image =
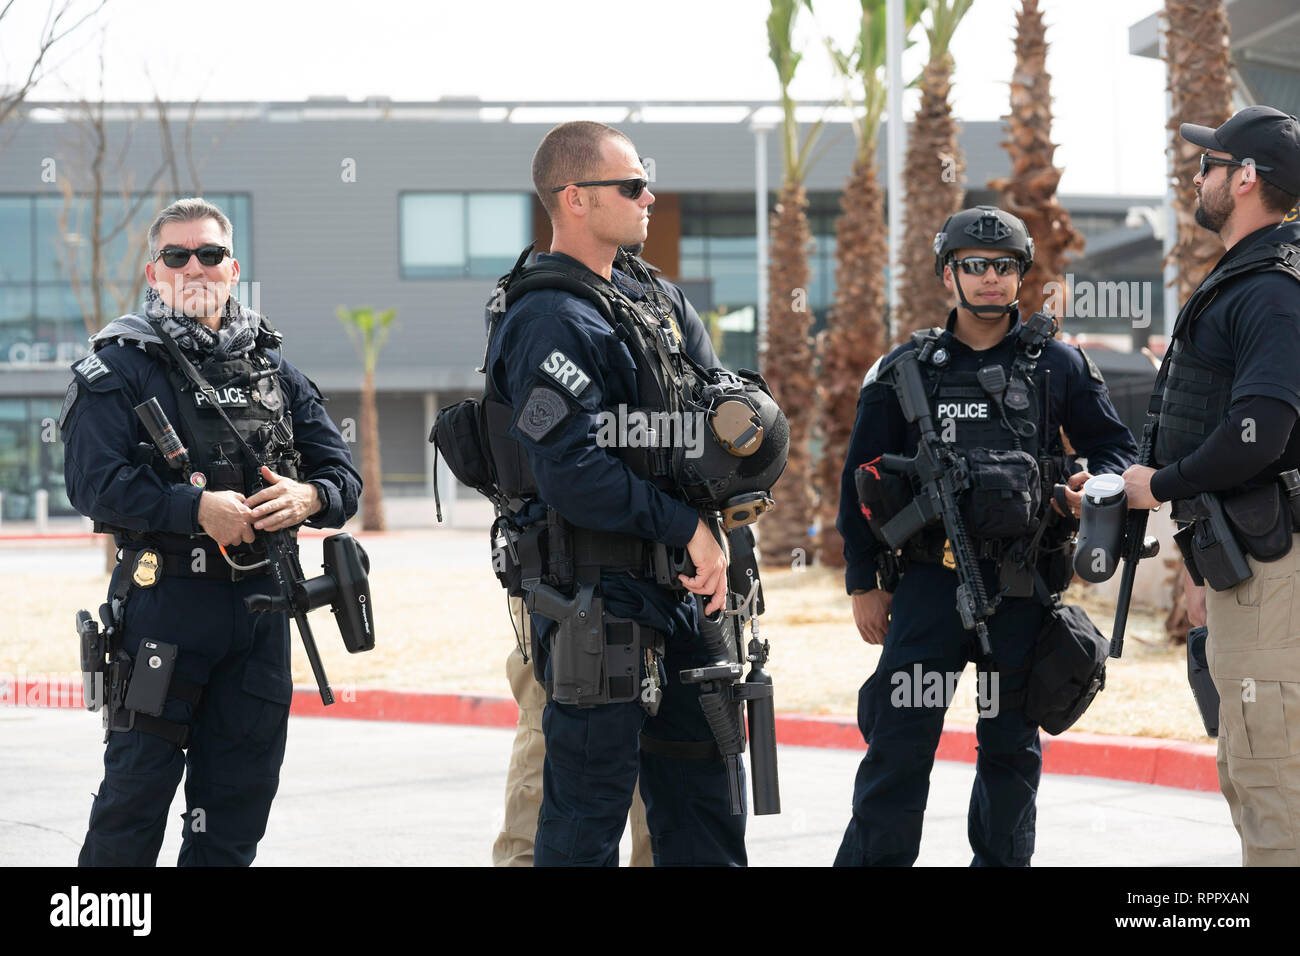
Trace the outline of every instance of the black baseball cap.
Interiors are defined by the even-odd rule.
[[[1267,106],[1250,106],[1239,111],[1216,129],[1184,122],[1179,129],[1182,138],[1198,146],[1231,154],[1237,160],[1254,160],[1260,178],[1292,195],[1300,194],[1300,123],[1296,117]]]

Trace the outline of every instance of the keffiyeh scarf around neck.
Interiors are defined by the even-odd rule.
[[[167,306],[155,290],[151,287],[146,294],[141,312],[123,316],[113,321],[90,339],[95,349],[113,340],[123,345],[130,341],[142,348],[148,343],[161,344],[152,322],[156,321],[184,352],[204,358],[213,353],[220,358],[235,358],[246,354],[254,348],[261,323],[261,315],[243,306],[232,296],[228,298],[222,312],[220,329],[213,331],[197,320]]]

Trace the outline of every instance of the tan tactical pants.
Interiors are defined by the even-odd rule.
[[[1229,804],[1232,819],[1242,841],[1242,861],[1245,866],[1300,866],[1300,535],[1296,535],[1290,553],[1279,561],[1263,564],[1250,557],[1251,579],[1225,593],[1207,589],[1208,661],[1210,672],[1221,698],[1217,761],[1220,786]]]
[[[545,742],[542,730],[542,716],[546,701],[545,691],[535,678],[531,658],[526,664],[518,646],[507,657],[506,672],[512,693],[519,707],[518,725],[507,776],[504,825],[493,846],[493,866],[533,866],[534,840],[542,797],[543,762],[545,757]],[[632,841],[631,866],[652,866],[653,862],[644,806],[638,787],[634,794],[629,817]],[[511,598],[511,610],[518,622],[522,617],[524,646],[530,646],[529,618],[521,612],[520,601]]]

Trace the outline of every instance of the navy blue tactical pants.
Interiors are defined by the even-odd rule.
[[[674,602],[665,592],[647,583],[605,576],[601,584],[607,615],[635,620],[667,633],[664,662],[668,677],[659,713],[650,718],[637,701],[583,708],[549,702],[542,717],[546,745],[542,802],[535,842],[534,864],[538,866],[572,865],[617,866],[620,841],[639,775],[655,865],[746,865],[745,815],[731,816],[725,767],[720,759],[685,759],[650,753],[639,747],[639,734],[668,741],[709,741],[713,739],[699,705],[697,687],[680,684],[679,670],[709,663],[696,629],[694,603]]]
[[[974,654],[973,633],[962,628],[955,606],[956,573],[935,564],[913,563],[902,577],[892,603],[890,621],[879,666],[860,691],[857,717],[869,750],[859,766],[854,789],[852,816],[835,861],[836,866],[910,866],[918,856],[931,772],[948,702],[946,696],[915,691],[918,683],[931,690],[938,682],[918,679],[960,673]],[[1041,751],[1037,728],[1018,708],[993,707],[994,698],[1024,689],[1030,652],[1043,622],[1044,608],[1034,598],[1004,599],[989,623],[990,640],[998,669],[996,694],[991,676],[979,696],[969,693],[958,699],[979,701],[976,729],[978,757],[968,816],[968,834],[976,866],[1028,866],[1034,849],[1036,793],[1041,773]]]
[[[175,675],[205,687],[196,715],[186,701],[167,699],[162,718],[191,725],[191,739],[186,752],[161,737],[136,730],[111,733],[105,753],[105,774],[92,807],[88,832],[78,861],[81,866],[154,866],[163,840],[168,809],[184,771],[186,807],[179,865],[249,865],[264,833],[285,750],[291,692],[288,620],[285,614],[250,615],[243,606],[244,596],[267,592],[273,581],[265,575],[235,583],[171,577],[148,589],[133,588],[126,607],[124,647],[133,655],[144,638],[178,644]]]

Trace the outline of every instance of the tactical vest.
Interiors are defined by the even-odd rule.
[[[685,412],[691,392],[698,386],[696,372],[685,353],[683,338],[669,308],[656,309],[649,300],[634,302],[611,282],[585,268],[562,262],[524,264],[532,246],[521,255],[513,270],[501,279],[489,304],[488,343],[483,367],[488,372],[482,404],[486,443],[495,469],[497,486],[506,497],[519,502],[537,496],[537,484],[524,449],[509,432],[516,411],[498,390],[487,363],[497,326],[506,311],[528,292],[543,289],[561,289],[591,303],[632,355],[636,365],[637,408],[628,410],[649,416],[665,412],[678,416]],[[680,473],[685,449],[678,443],[665,443],[669,446],[625,447],[611,449],[638,477],[649,481],[665,493],[680,493],[674,476]],[[650,288],[648,275],[643,284]]]
[[[1011,596],[1028,596],[1034,589],[1032,570],[1036,567],[1050,592],[1060,591],[1068,582],[1068,557],[1058,553],[1067,547],[1068,529],[1061,527],[1049,534],[1053,485],[1066,479],[1069,465],[1057,429],[1050,420],[1047,373],[1037,371],[1038,358],[1050,335],[1032,339],[1018,338],[1010,366],[994,363],[1005,376],[1005,390],[987,389],[976,371],[955,371],[940,341],[942,330],[937,328],[914,333],[920,367],[926,380],[933,420],[941,438],[964,455],[969,469],[970,487],[958,499],[978,556],[999,565],[999,588]],[[904,553],[905,557],[932,561],[940,557],[945,538],[941,526],[926,530]]]
[[[1233,372],[1211,362],[1191,346],[1189,336],[1191,325],[1212,303],[1225,282],[1246,274],[1279,271],[1300,281],[1300,248],[1290,242],[1255,242],[1249,251],[1212,272],[1200,285],[1180,311],[1166,356],[1158,376],[1156,392],[1159,397],[1152,404],[1151,411],[1159,415],[1154,455],[1157,468],[1170,464],[1192,453],[1225,421],[1231,402]]]
[[[218,360],[210,356],[195,368],[209,386],[217,404],[177,364],[167,346],[152,343],[145,346],[147,353],[167,368],[167,377],[173,391],[180,420],[172,423],[190,455],[193,483],[209,491],[233,490],[245,495],[252,494],[249,482],[262,463],[284,477],[297,478],[301,455],[294,449],[292,414],[285,391],[266,354],[266,347],[279,345],[280,336],[267,325],[262,325],[254,350],[237,359]],[[187,536],[158,532],[143,533],[103,524],[96,529],[115,534],[120,545],[146,540],[168,551],[186,548]],[[152,455],[136,463],[149,464],[164,483],[180,483],[186,479],[167,465],[158,449],[152,447]],[[216,409],[218,404],[247,444],[260,456],[260,461],[248,461],[244,447]]]
[[[272,368],[263,350],[256,350],[242,358],[221,361],[211,357],[195,368],[212,387],[212,393],[244,442],[240,442],[207,395],[178,368],[169,367],[168,377],[174,391],[180,416],[179,431],[187,445],[195,471],[204,474],[207,491],[233,490],[245,495],[253,494],[247,479],[263,463],[282,476],[297,479],[298,453],[294,450],[292,415],[277,373],[253,381],[253,377]],[[248,461],[244,443],[260,456],[260,461]]]

